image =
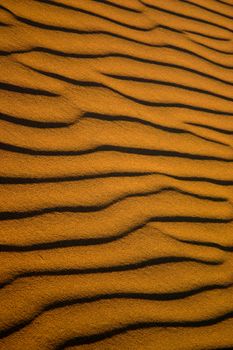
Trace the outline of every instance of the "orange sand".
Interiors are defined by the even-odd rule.
[[[233,349],[233,344],[233,129],[233,0],[61,0],[0,0],[0,194],[0,350],[196,350]]]

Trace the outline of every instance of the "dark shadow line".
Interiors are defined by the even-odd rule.
[[[34,128],[38,128],[42,129],[47,128],[61,128],[68,127],[74,123],[54,122],[47,122],[32,120],[26,119],[19,117],[12,116],[4,113],[0,113],[0,120],[3,120],[13,124],[26,126],[27,127]]]
[[[228,223],[232,222],[232,219],[213,218],[209,217],[188,216],[176,216],[172,217],[168,216],[163,216],[161,217],[154,217],[149,220],[149,222],[183,222],[202,223]]]
[[[68,53],[47,48],[39,47],[34,47],[36,48],[26,50],[12,51],[11,52],[5,51],[0,51],[0,56],[5,56],[17,54],[21,54],[35,52],[45,53],[58,56],[64,57],[81,59],[86,58],[92,59],[99,58],[109,58],[113,57],[133,60],[133,61],[155,65],[168,67],[180,69],[186,71],[220,82],[228,85],[233,86],[233,83],[225,80],[197,70],[183,66],[171,63],[167,63],[165,62],[142,58],[137,57],[130,55],[122,54],[118,53],[100,54],[86,54]],[[228,66],[223,66],[223,68],[227,68],[232,69]],[[212,64],[219,65],[216,63],[211,61]],[[174,48],[169,46],[170,50]],[[189,55],[191,53],[188,51]],[[201,58],[206,59],[201,56]]]
[[[233,4],[231,4],[225,1],[221,0],[215,0],[215,1],[223,4],[228,6],[233,7]]]
[[[70,239],[56,241],[50,242],[35,243],[28,245],[3,244],[0,244],[0,252],[27,252],[41,250],[59,249],[80,246],[97,245],[111,243],[119,240],[133,233],[138,230],[142,229],[147,223],[143,223],[135,226],[124,231],[119,234],[94,238],[90,238]],[[95,268],[90,270],[87,271],[95,271]],[[75,269],[74,271],[80,271],[76,269]],[[106,270],[100,270],[103,272]],[[86,269],[83,270],[86,271]]]
[[[121,39],[128,41],[132,41],[137,43],[138,44],[142,45],[155,47],[160,48],[171,48],[180,51],[184,52],[202,59],[208,62],[223,68],[228,69],[232,69],[232,67],[221,64],[211,60],[207,58],[192,51],[185,49],[180,48],[175,46],[176,45],[155,45],[143,42],[138,41],[134,39],[131,39],[120,36]],[[36,22],[30,21],[26,19],[20,17],[13,14],[13,12],[5,8],[1,5],[0,4],[0,8],[2,8],[14,15],[17,19],[22,21],[27,24],[32,25],[32,23],[38,23]],[[113,35],[112,33],[108,35],[113,36],[117,36],[117,34],[115,34]],[[40,28],[42,25],[43,27],[48,25],[46,25],[40,24]],[[153,28],[149,30],[151,30],[157,28],[155,27]],[[61,27],[57,27],[57,29],[58,31],[58,28],[62,28]],[[53,27],[53,30],[55,30],[55,27]],[[38,1],[43,1],[41,0],[35,0]],[[64,30],[66,29],[64,28],[63,28]],[[81,33],[84,34],[84,32]],[[45,28],[48,29],[50,28]]]
[[[65,33],[70,33],[84,35],[101,35],[99,34],[106,35],[112,37],[118,38],[124,40],[151,47],[153,47],[156,45],[135,39],[119,34],[116,33],[103,30],[93,30],[87,31],[79,29],[65,27],[53,25],[46,24],[39,22],[31,20],[18,16],[14,15],[17,19],[19,21],[30,26],[31,26],[42,29],[54,31],[57,31]],[[155,26],[155,27],[150,30],[152,30],[157,28],[157,26]],[[0,8],[2,7],[0,4]],[[34,0],[37,1],[39,0]]]
[[[88,10],[80,9],[80,8],[65,4],[54,1],[40,0],[34,0],[40,3],[45,3],[50,6],[60,7],[61,8],[71,10],[89,15],[94,17],[103,19],[107,21],[121,26],[130,29],[147,32],[150,31],[156,27],[148,28],[143,28],[121,22],[117,20],[115,20],[106,16],[101,15],[97,13],[92,12]]]
[[[228,15],[217,11],[204,6],[196,3],[192,1],[188,0],[179,0],[179,1],[190,4],[194,6],[205,10],[214,14],[216,14],[223,17],[230,19],[233,19],[233,16]]]
[[[44,313],[59,308],[76,305],[80,305],[88,303],[94,303],[100,301],[106,300],[125,299],[131,299],[151,301],[167,301],[184,299],[188,297],[196,295],[204,292],[216,290],[223,290],[231,287],[231,284],[213,284],[199,287],[179,292],[163,293],[159,293],[127,292],[122,292],[106,294],[103,293],[92,296],[82,297],[78,298],[78,297],[70,299],[60,301],[52,302],[44,307],[31,317],[16,324],[4,330],[0,331],[0,339],[7,337],[29,325],[36,319]]]
[[[94,119],[106,121],[123,121],[141,124],[147,126],[164,131],[170,132],[171,133],[180,134],[189,133],[189,132],[183,129],[170,127],[157,124],[153,122],[138,118],[124,115],[110,115],[97,113],[91,112],[85,112],[82,117],[82,119]]]
[[[136,43],[142,45],[151,47],[155,47],[155,45],[142,41],[135,39],[119,34],[102,30],[87,31],[76,29],[58,26],[53,25],[49,25],[22,18],[21,17],[21,22],[22,22],[30,26],[32,26],[47,30],[58,31],[66,33],[70,33],[84,35],[106,35],[108,36],[117,38]]]
[[[144,148],[130,147],[111,145],[107,144],[84,150],[47,150],[39,150],[26,148],[12,145],[8,144],[0,143],[0,149],[11,152],[33,156],[47,156],[51,157],[54,156],[76,156],[89,155],[98,152],[114,152],[128,154],[149,156],[156,157],[170,157],[188,159],[194,160],[215,161],[223,162],[228,163],[232,163],[233,159],[231,159],[214,156],[195,154],[189,153],[170,150],[156,150]]]
[[[229,145],[225,143],[206,137],[199,135],[196,133],[189,130],[165,126],[152,122],[138,118],[120,115],[104,115],[104,114],[85,112],[87,113],[84,113],[82,118],[85,119],[85,118],[101,120],[106,121],[112,122],[124,121],[128,122],[141,124],[146,126],[151,127],[157,130],[161,130],[165,132],[168,132],[176,134],[189,134],[200,139],[217,144],[229,147]]]
[[[37,73],[40,74],[64,81],[73,84],[77,86],[90,87],[94,87],[107,89],[121,96],[138,104],[149,106],[169,108],[169,107],[189,109],[197,111],[200,111],[213,114],[228,115],[233,116],[233,112],[226,112],[218,110],[214,110],[209,108],[200,107],[181,103],[168,103],[156,102],[144,100],[139,99],[119,91],[118,90],[107,85],[107,84],[90,81],[88,81],[78,80],[66,77],[56,73],[44,72],[44,71],[29,67],[33,70],[33,71],[39,72]]]
[[[193,245],[202,246],[219,249],[220,250],[226,252],[233,252],[233,246],[224,246],[218,243],[206,241],[193,240],[178,238],[174,236],[170,236],[173,238],[177,241],[179,242],[188,244]]]
[[[0,246],[0,252],[28,252],[42,250],[59,249],[63,248],[79,246],[100,245],[117,241],[133,233],[138,230],[143,228],[147,224],[151,222],[186,222],[197,223],[219,223],[224,224],[232,222],[232,219],[209,218],[205,217],[189,216],[180,216],[172,217],[164,216],[162,217],[154,217],[150,218],[144,222],[119,234],[109,236],[105,236],[96,238],[89,238],[71,239],[42,243],[36,243],[28,245],[2,244]],[[208,262],[208,264],[215,264],[215,262]]]
[[[179,256],[164,256],[166,257],[153,258],[133,263],[126,264],[122,265],[118,265],[108,266],[77,269],[77,268],[64,269],[58,270],[32,271],[19,274],[1,284],[0,288],[2,289],[7,286],[11,284],[18,279],[31,277],[52,276],[82,275],[103,273],[109,273],[126,271],[142,269],[143,268],[157,265],[178,263],[191,262],[199,264],[203,264],[209,266],[220,266],[224,262],[220,260],[216,261],[209,261],[203,259]]]
[[[186,53],[192,56],[194,56],[202,59],[203,60],[208,62],[219,67],[226,69],[232,69],[233,67],[233,66],[228,66],[212,60],[207,58],[206,57],[194,52],[184,48],[178,47],[174,45],[164,45],[160,47],[162,47],[171,49]]]
[[[162,8],[158,6],[152,5],[147,3],[142,0],[139,0],[143,5],[147,7],[158,11],[161,12],[167,13],[177,17],[179,17],[197,22],[206,24],[211,25],[218,28],[226,30],[232,33],[233,31],[231,28],[215,23],[202,19],[187,15],[182,14],[174,11]]]
[[[157,29],[163,29],[176,33],[182,34],[185,33],[181,30],[179,30],[173,27],[167,26],[169,25],[158,24],[156,28]]]
[[[0,27],[12,27],[12,25],[2,22],[0,22]]]
[[[92,1],[98,2],[102,4],[106,4],[110,6],[118,8],[124,10],[131,12],[140,14],[142,12],[139,10],[131,8],[115,3],[113,3],[107,0],[94,0]]]
[[[25,87],[20,86],[8,83],[0,82],[0,90],[15,92],[23,94],[37,95],[44,96],[55,97],[59,97],[60,95],[56,93],[44,90],[31,88]]]
[[[233,98],[207,90],[205,90],[198,88],[181,84],[173,82],[169,82],[161,80],[155,79],[140,78],[140,77],[121,75],[115,74],[101,73],[105,76],[113,78],[119,80],[124,80],[132,82],[139,82],[157,85],[168,86],[174,87],[176,88],[194,92],[197,92],[203,94],[216,97],[227,101],[233,101]]]
[[[231,135],[233,134],[233,131],[229,130],[222,129],[218,128],[208,125],[201,124],[190,122],[185,122],[186,124],[200,127],[215,131],[219,132],[224,134]]]
[[[107,172],[109,173],[97,174],[92,174],[72,176],[54,177],[18,177],[0,176],[0,184],[23,184],[28,185],[26,184],[45,183],[56,183],[65,182],[78,181],[102,178],[128,177],[143,176],[158,175],[162,175],[179,180],[184,181],[188,181],[205,182],[225,186],[233,186],[233,180],[216,179],[212,178],[205,177],[191,176],[190,177],[184,176],[178,176],[160,172]]]
[[[230,41],[230,39],[224,38],[219,37],[208,34],[207,36],[207,34],[194,31],[190,30],[185,30],[184,33],[196,34],[197,35],[207,38],[220,41]]]
[[[94,119],[106,121],[124,121],[128,122],[137,123],[159,130],[176,134],[189,134],[206,141],[225,146],[229,147],[229,145],[225,143],[208,138],[197,134],[197,133],[187,130],[183,129],[164,126],[145,120],[139,118],[120,115],[116,116],[112,115],[107,115],[96,113],[89,112],[85,112],[82,117],[82,119]],[[17,125],[21,125],[32,128],[49,129],[49,128],[56,129],[68,127],[72,126],[76,122],[70,123],[49,122],[31,121],[26,119],[18,118],[4,114],[0,113],[0,119]],[[191,123],[185,123],[188,124],[193,124]]]
[[[201,43],[193,39],[189,39],[196,44],[206,48],[213,51],[221,53],[221,54],[230,55],[232,56],[233,54],[233,52],[230,52],[214,48],[203,43]]]
[[[191,321],[176,321],[142,322],[131,324],[100,333],[95,334],[86,336],[75,337],[67,341],[62,344],[57,345],[56,350],[61,350],[67,347],[81,346],[82,345],[95,343],[99,341],[111,338],[117,335],[126,333],[133,330],[142,329],[162,327],[166,328],[171,326],[172,328],[176,327],[191,328],[191,327],[196,328],[210,326],[224,321],[228,319],[233,317],[233,312],[231,311],[222,315],[205,320]]]
[[[157,195],[165,192],[170,191],[202,200],[206,201],[222,203],[228,200],[222,197],[209,196],[201,195],[187,191],[181,190],[173,186],[168,186],[160,189],[156,191],[150,191],[139,193],[135,193],[119,196],[118,198],[101,205],[94,205],[86,206],[82,205],[68,206],[63,206],[47,207],[33,210],[23,211],[0,211],[0,221],[9,220],[15,220],[27,218],[35,217],[51,213],[65,213],[69,212],[74,213],[85,213],[96,212],[101,211],[107,209],[116,204],[120,204],[121,202],[131,198],[138,197],[149,197],[153,195]]]

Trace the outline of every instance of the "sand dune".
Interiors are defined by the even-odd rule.
[[[233,348],[233,166],[233,71],[233,2],[229,0],[14,0],[0,1],[0,194],[0,350],[50,350],[54,349],[113,350],[220,350]]]

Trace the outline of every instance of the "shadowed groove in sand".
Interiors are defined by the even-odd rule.
[[[119,272],[126,271],[136,270],[148,267],[165,264],[174,264],[187,262],[191,262],[197,264],[209,266],[219,266],[224,263],[222,260],[212,261],[196,258],[187,257],[179,256],[165,256],[167,257],[151,258],[146,260],[138,261],[135,263],[116,265],[100,267],[90,268],[77,268],[63,269],[65,268],[58,269],[54,269],[40,270],[21,273],[16,274],[11,278],[0,284],[0,287],[3,288],[11,284],[15,281],[20,278],[24,278],[44,276],[56,276],[77,275],[81,275],[99,273]]]
[[[146,83],[157,85],[162,85],[174,87],[185,90],[190,91],[198,92],[204,94],[212,96],[228,101],[233,101],[233,98],[225,96],[220,94],[214,93],[212,91],[196,88],[181,84],[170,82],[159,80],[150,79],[142,78],[131,76],[120,75],[110,74],[103,74],[106,76],[120,80],[132,81]]]
[[[186,243],[192,245],[203,246],[215,248],[224,251],[229,252],[233,252],[233,246],[226,246],[213,242],[202,241],[192,240],[178,238],[172,237],[179,242]]]
[[[29,325],[37,318],[45,312],[59,308],[70,306],[77,304],[81,304],[97,302],[103,300],[126,299],[138,299],[147,300],[164,301],[184,299],[191,296],[208,291],[217,290],[223,290],[231,287],[233,284],[225,284],[221,285],[215,284],[217,285],[208,285],[197,288],[192,289],[179,292],[167,293],[121,293],[101,294],[90,297],[76,298],[69,299],[60,301],[56,301],[45,306],[35,315],[27,320],[24,321],[1,331],[0,332],[0,339],[7,337],[15,332],[20,330]]]
[[[159,222],[188,223],[203,223],[201,224],[210,223],[222,223],[220,224],[228,223],[232,223],[233,219],[214,218],[210,217],[186,216],[158,216],[156,217],[151,217],[143,222],[132,227],[126,230],[113,235],[75,239],[71,239],[47,242],[37,243],[32,243],[28,245],[2,244],[0,244],[0,252],[23,252],[39,250],[57,249],[61,248],[78,246],[99,245],[113,242],[121,239],[127,236],[144,227],[151,222]]]
[[[199,134],[184,128],[171,127],[160,124],[157,124],[151,121],[130,116],[120,115],[110,115],[97,113],[93,113],[87,112],[82,115],[80,119],[93,119],[111,122],[114,121],[124,121],[141,124],[146,126],[151,127],[157,130],[161,130],[169,133],[180,134],[189,134],[206,141],[226,146],[230,146],[228,144],[200,135]],[[53,123],[46,122],[42,123],[36,121],[32,121],[20,118],[15,118],[11,116],[7,116],[0,113],[0,121],[1,119],[10,123],[15,123],[19,125],[23,125],[28,127],[39,128],[43,129],[44,128],[55,128],[53,129],[63,128],[71,126],[75,124],[75,122],[68,124],[55,122]],[[11,151],[15,151],[13,145],[7,145],[2,142],[0,148]],[[191,125],[202,126],[192,123],[185,123]],[[226,132],[231,133],[230,130]],[[15,149],[16,153],[17,151],[16,147]]]
[[[194,2],[190,0],[179,0],[179,1],[184,3],[191,4],[193,6],[197,7],[201,9],[207,10],[207,11],[218,15],[226,18],[233,19],[233,16],[231,16],[228,14],[213,10],[213,9],[200,4]]]
[[[223,4],[228,6],[233,7],[233,4],[230,4],[229,2],[222,0],[215,0],[215,1]]]
[[[4,90],[9,91],[26,94],[35,95],[48,96],[53,97],[57,97],[60,95],[56,93],[43,90],[30,88],[7,83],[1,82],[0,83],[0,90]]]
[[[184,322],[186,321],[174,322],[147,322],[133,324],[129,324],[128,326],[123,327],[114,329],[103,333],[99,333],[94,335],[74,338],[65,342],[65,343],[60,345],[56,347],[56,350],[60,350],[65,349],[65,347],[79,346],[79,345],[95,343],[101,340],[113,337],[118,334],[125,333],[131,330],[151,328],[152,327],[192,327],[194,328],[199,327],[203,327],[218,324],[216,323],[222,322],[230,318],[233,318],[233,312],[229,312],[215,318],[207,319],[209,320],[194,321]]]
[[[169,133],[180,134],[189,134],[194,136],[200,139],[210,142],[223,145],[228,146],[227,144],[210,138],[199,135],[199,134],[192,131],[180,128],[178,128],[166,126],[159,124],[146,120],[134,117],[129,116],[117,115],[105,115],[97,113],[84,113],[82,117],[84,119],[94,119],[106,121],[125,121],[135,123],[137,123],[154,128],[155,129],[164,131]],[[195,125],[191,123],[190,124],[191,125]],[[188,125],[189,123],[185,123]]]
[[[161,47],[158,45],[149,43],[135,39],[119,34],[108,31],[102,30],[94,30],[96,31],[91,30],[87,31],[78,29],[70,28],[66,27],[54,26],[27,20],[25,19],[21,19],[22,22],[28,25],[29,25],[43,29],[48,30],[62,32],[67,33],[71,33],[79,35],[104,35],[117,38],[120,39],[141,45],[151,47]],[[167,26],[161,26],[163,25],[156,27],[157,29],[162,28],[175,32],[179,32],[178,31],[174,29]]]
[[[228,41],[231,39],[219,37],[212,35],[204,33],[191,30],[185,30],[185,33],[195,34],[205,38],[206,38],[222,41]]]
[[[193,39],[189,39],[196,44],[204,47],[208,49],[213,51],[218,52],[225,55],[231,55],[233,54],[233,50],[232,52],[230,51],[226,51],[214,48],[203,43],[201,43]]]
[[[224,158],[215,156],[204,155],[188,153],[182,153],[177,151],[145,149],[146,148],[139,148],[127,147],[111,145],[103,145],[92,149],[92,148],[84,150],[56,151],[48,150],[42,150],[30,149],[22,147],[1,143],[0,144],[0,149],[6,150],[12,152],[30,155],[41,156],[78,156],[100,152],[117,152],[121,153],[142,155],[151,156],[174,157],[190,159],[202,160],[217,161],[229,163],[233,162],[233,159]]]
[[[158,102],[148,101],[143,99],[139,99],[132,96],[119,91],[116,89],[106,85],[106,84],[88,81],[81,81],[83,80],[77,81],[76,79],[76,85],[77,85],[85,87],[95,87],[107,89],[127,99],[142,105],[155,107],[170,108],[175,108],[191,110],[204,112],[212,114],[226,115],[233,116],[233,112],[218,110],[207,108],[181,103],[172,103]],[[58,76],[56,73],[56,77]]]
[[[229,130],[226,130],[221,128],[217,128],[209,125],[201,124],[190,122],[186,122],[186,124],[192,125],[204,128],[211,130],[216,131],[220,133],[228,135],[232,135],[233,133],[233,131]]]
[[[6,23],[2,22],[0,22],[0,27],[10,27],[10,25]]]
[[[106,4],[110,6],[114,7],[128,11],[136,13],[141,13],[141,11],[136,9],[131,8],[115,3],[113,3],[107,0],[92,0],[94,1],[102,4]],[[41,2],[45,2],[45,3],[47,2],[48,4],[48,1],[44,0],[40,1]]]
[[[122,40],[135,42],[138,44],[155,48],[160,49],[158,48],[163,48],[182,52],[191,56],[193,56],[219,67],[231,70],[233,66],[226,65],[215,61],[198,53],[188,49],[185,49],[181,47],[176,45],[166,44],[151,44],[143,42],[143,43],[134,39],[120,37]],[[69,53],[69,54],[56,50],[52,50],[45,48],[45,50],[49,53],[48,51],[53,52],[53,55],[55,51],[57,55],[66,56],[80,58],[89,58],[93,57],[93,54],[84,54],[80,55],[80,54]],[[18,51],[12,52],[0,51],[1,55],[8,55],[14,53],[26,53],[31,51],[31,48],[30,51],[26,50],[27,51]],[[110,54],[103,54],[102,57],[107,57],[105,56]],[[116,56],[120,56],[122,54],[115,54]],[[148,60],[148,62],[155,62],[152,60]],[[101,57],[101,55],[97,55],[95,56]],[[127,56],[123,55],[121,56],[125,57]],[[144,59],[138,58],[136,58],[142,60]],[[110,36],[113,35],[111,32]],[[133,58],[136,56],[132,56]]]
[[[61,51],[43,47],[35,47],[30,49],[11,51],[0,51],[0,56],[10,56],[16,54],[24,54],[36,52],[42,53],[46,53],[51,55],[70,58],[86,58],[90,59],[103,58],[111,58],[111,57],[127,59],[138,62],[167,67],[179,69],[193,73],[228,85],[233,86],[233,82],[225,80],[220,78],[195,69],[180,65],[172,63],[168,63],[160,61],[147,58],[137,57],[133,55],[120,53],[116,53],[92,54],[77,53]],[[167,49],[168,45],[159,47]],[[218,63],[210,61],[215,65],[219,65]],[[225,68],[230,68],[232,67],[226,66],[222,66]]]
[[[47,5],[57,6],[74,10],[94,17],[98,17],[127,28],[140,31],[150,31],[155,28],[156,28],[156,26],[147,29],[135,26],[117,21],[105,16],[100,15],[96,13],[82,9],[76,8],[68,5],[57,3],[54,1],[46,2]],[[13,17],[19,21],[29,25],[35,26],[39,28],[49,29],[62,31],[65,32],[74,32],[72,31],[76,29],[69,29],[64,27],[58,26],[52,26],[48,25],[38,22],[33,21],[23,17],[17,15],[6,7],[0,4],[0,8],[11,14]],[[41,2],[45,2],[42,0],[36,0],[34,1]]]
[[[97,82],[80,80],[73,80],[75,79],[65,77],[58,74],[51,73],[40,71],[39,72],[39,73],[45,75],[58,79],[71,83],[75,85],[86,87],[95,87],[107,89],[127,99],[142,105],[148,106],[159,107],[167,108],[167,107],[171,108],[171,107],[175,108],[192,110],[196,111],[200,111],[212,114],[226,115],[233,116],[233,112],[224,111],[201,107],[188,104],[180,103],[172,103],[158,102],[150,101],[143,99],[136,98],[130,95],[124,93],[120,91],[105,84]],[[168,83],[164,83],[160,85],[168,85]],[[210,95],[212,94],[213,96],[213,93],[209,93]],[[226,99],[228,98],[223,97]]]
[[[233,185],[233,180],[215,179],[217,178],[200,177],[188,176],[190,177],[172,175],[168,173],[156,172],[107,172],[109,173],[97,174],[90,174],[77,176],[49,177],[19,177],[15,176],[15,177],[0,176],[0,184],[20,184],[47,183],[51,183],[73,181],[78,181],[88,179],[94,179],[110,177],[124,177],[141,176],[154,175],[152,174],[164,175],[178,180],[191,181],[204,182],[216,184],[224,186],[229,186]]]
[[[160,80],[141,78],[133,76],[120,75],[112,74],[102,73],[104,76],[113,78],[117,80],[124,80],[134,82],[139,82],[156,85],[161,86],[159,85],[174,87],[183,90],[191,91],[200,93],[216,97],[224,100],[233,102],[233,98],[220,94],[215,93],[211,91],[193,87],[186,85]],[[91,86],[96,86],[105,87],[107,86],[100,83],[99,83],[84,81],[80,81],[55,73],[40,70],[24,64],[21,64],[24,66],[40,74],[51,77],[55,79],[61,80],[74,85],[78,85]]]
[[[44,29],[59,30],[63,32],[73,33],[82,34],[80,35],[87,34],[104,34],[117,37],[122,40],[131,41],[137,43],[141,45],[157,48],[166,48],[183,52],[192,56],[200,58],[203,60],[213,64],[220,67],[227,69],[232,69],[233,66],[225,65],[210,59],[191,50],[185,49],[181,47],[174,45],[170,45],[152,44],[144,42],[139,41],[135,39],[127,38],[120,35],[106,32],[101,32],[97,31],[96,33],[90,32],[85,32],[78,30],[74,29],[64,28],[53,26],[49,26],[42,24],[35,24],[35,22],[24,19],[20,19],[27,24],[32,25],[33,25],[44,28]],[[0,8],[2,7],[0,4]]]
[[[150,8],[158,11],[163,12],[176,16],[193,21],[210,25],[223,29],[224,29],[232,33],[233,31],[231,28],[224,26],[218,24],[213,22],[202,19],[195,17],[187,15],[174,11],[170,10],[157,6],[149,4],[148,3],[141,0],[140,1],[141,3],[146,6]]]
[[[17,125],[21,125],[33,128],[57,128],[62,128],[67,127],[70,125],[72,125],[72,123],[58,122],[45,122],[37,120],[32,120],[26,119],[19,117],[8,115],[9,114],[0,113],[0,120],[3,120]]]
[[[62,213],[66,212],[79,213],[84,213],[97,212],[108,208],[115,204],[121,203],[122,201],[126,201],[127,199],[137,197],[135,198],[151,196],[151,195],[158,194],[168,191],[171,191],[195,198],[207,201],[218,202],[226,202],[227,204],[227,199],[223,197],[210,196],[200,195],[195,193],[184,191],[174,187],[165,187],[161,189],[156,191],[151,191],[139,193],[129,194],[119,197],[111,201],[101,205],[79,206],[62,206],[42,208],[29,211],[5,211],[7,212],[0,211],[0,221],[7,220],[11,220],[27,218],[39,216],[44,215],[50,213]],[[209,220],[210,222],[219,220],[220,223],[222,219],[205,218],[197,217],[187,217],[187,221],[202,222],[202,221],[206,222]],[[166,216],[168,221],[175,221],[184,220],[185,217],[180,217],[176,216],[175,218]],[[154,221],[159,220],[163,221],[163,217],[151,219]],[[225,219],[222,221],[225,222]]]

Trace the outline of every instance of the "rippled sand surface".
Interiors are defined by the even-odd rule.
[[[233,349],[233,123],[233,0],[0,0],[0,285],[0,350],[218,350]]]

